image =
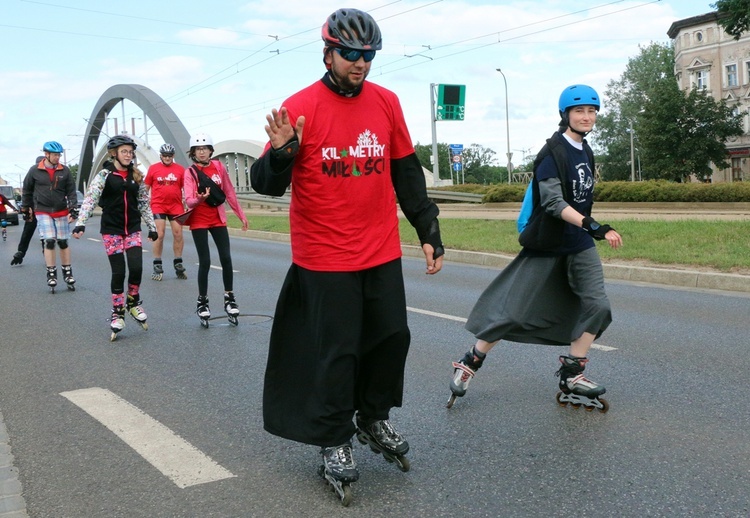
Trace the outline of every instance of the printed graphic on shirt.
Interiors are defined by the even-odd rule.
[[[594,186],[594,179],[588,163],[587,162],[583,162],[576,165],[577,179],[573,179],[573,198],[575,203],[584,203],[589,198]]]
[[[178,179],[174,173],[170,172],[167,176],[163,177],[162,176],[158,176],[155,178],[157,183],[162,186],[170,186],[178,183]]]
[[[366,129],[359,136],[355,145],[347,148],[326,147],[322,148],[322,173],[330,177],[340,177],[344,178],[366,176],[373,174],[382,174],[385,169],[385,145],[379,144],[377,135]]]

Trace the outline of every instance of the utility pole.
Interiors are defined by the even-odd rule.
[[[631,182],[635,182],[635,168],[634,145],[634,139],[633,132],[632,119],[629,123],[630,143],[630,153],[631,175]]]
[[[436,84],[432,83],[430,85],[430,106],[431,112],[430,116],[431,120],[432,140],[432,155],[433,177],[434,185],[435,187],[439,185],[439,168],[438,149],[436,133],[436,111],[435,90]]]

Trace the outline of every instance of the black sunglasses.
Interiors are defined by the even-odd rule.
[[[335,51],[344,59],[351,62],[356,62],[362,57],[365,62],[370,62],[374,59],[376,52],[375,50],[368,50],[364,51],[344,48],[335,48]]]

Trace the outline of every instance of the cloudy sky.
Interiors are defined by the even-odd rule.
[[[354,7],[370,12],[380,25],[385,45],[374,61],[369,78],[399,94],[414,143],[431,144],[430,84],[466,84],[466,116],[463,122],[437,122],[437,141],[468,146],[474,142],[496,151],[499,164],[506,162],[506,93],[501,68],[507,82],[511,150],[514,163],[520,163],[524,154],[534,154],[556,127],[558,94],[568,84],[587,83],[603,94],[609,81],[620,77],[628,61],[639,53],[638,45],[669,41],[666,32],[674,21],[710,12],[712,0],[571,1],[551,0],[352,0],[348,2],[297,0],[131,1],[118,3],[89,0],[3,0],[0,35],[3,61],[0,71],[0,175],[16,186],[47,139],[62,142],[69,165],[78,162],[86,123],[99,97],[110,86],[124,83],[145,85],[167,101],[191,133],[208,132],[217,141],[232,139],[265,140],[265,114],[291,94],[323,76],[320,29],[328,14],[340,7]],[[143,114],[135,105],[125,103],[128,130],[134,118],[137,136],[144,138]],[[160,137],[154,128],[148,130],[149,143],[160,144]],[[123,119],[119,106],[111,116]]]

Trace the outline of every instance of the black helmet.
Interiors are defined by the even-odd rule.
[[[107,149],[110,150],[115,149],[123,145],[128,145],[132,146],[134,151],[137,147],[133,139],[126,135],[118,135],[111,138],[110,139],[107,144]]]
[[[330,15],[322,27],[322,38],[327,46],[360,50],[382,50],[382,39],[379,27],[373,18],[368,13],[355,9],[344,8],[336,11]]]
[[[160,154],[163,155],[174,155],[175,153],[175,147],[170,143],[164,143],[160,148]]]

